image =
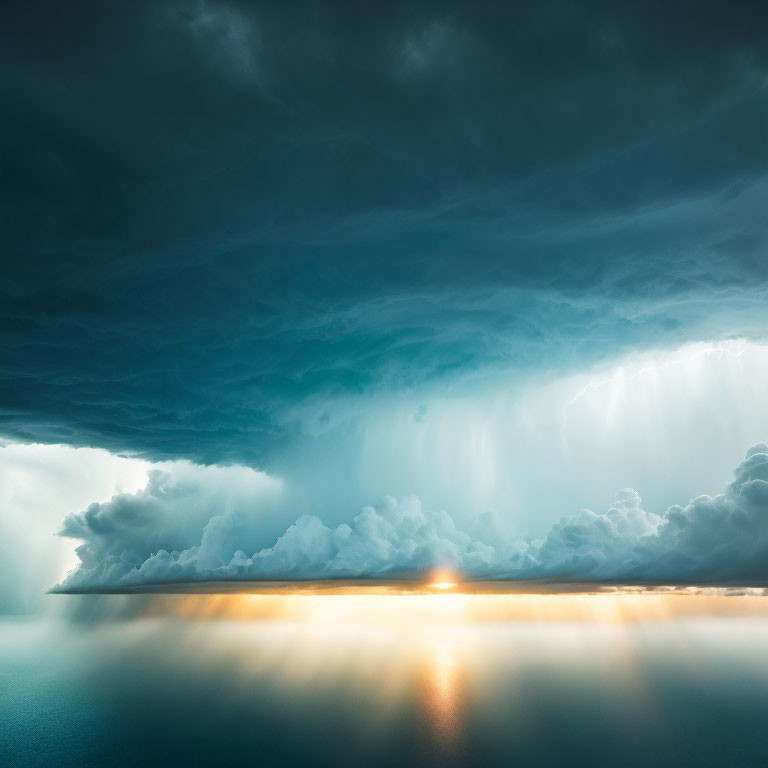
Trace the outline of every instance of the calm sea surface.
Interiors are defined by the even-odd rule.
[[[768,597],[659,594],[561,595],[230,595],[49,596],[45,613],[35,618],[0,619],[0,764],[4,766],[374,766],[461,765],[490,766],[768,766]]]

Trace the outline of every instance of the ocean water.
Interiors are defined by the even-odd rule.
[[[0,764],[4,766],[405,766],[768,766],[768,597],[757,595],[615,593],[599,595],[403,595],[357,594],[50,596],[41,616],[0,619]]]

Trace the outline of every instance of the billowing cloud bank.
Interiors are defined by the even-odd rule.
[[[643,510],[639,495],[632,489],[621,490],[609,511],[597,514],[588,510],[560,519],[543,540],[529,541],[506,536],[491,517],[481,520],[475,531],[460,530],[448,513],[425,510],[417,497],[387,498],[376,507],[365,507],[350,523],[328,528],[317,516],[302,516],[269,547],[255,549],[247,545],[259,539],[259,511],[276,491],[271,478],[249,470],[216,467],[193,472],[188,464],[151,472],[146,488],[135,494],[122,494],[66,518],[61,535],[84,540],[77,553],[82,563],[58,587],[62,589],[94,589],[189,580],[366,577],[417,571],[439,565],[456,567],[471,577],[685,583],[755,583],[768,581],[768,444],[754,445],[735,471],[735,479],[720,496],[699,496],[684,506],[670,506],[662,516]]]

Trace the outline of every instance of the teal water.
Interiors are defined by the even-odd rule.
[[[599,618],[504,618],[479,621],[451,620],[450,603],[437,621],[429,616],[418,622],[406,611],[398,622],[396,602],[380,620],[367,614],[350,617],[336,605],[321,617],[278,612],[242,617],[226,612],[148,610],[146,601],[128,611],[91,610],[87,597],[58,597],[76,608],[34,618],[4,619],[0,624],[0,764],[7,766],[200,766],[250,764],[262,766],[494,765],[643,766],[768,766],[768,617],[757,614],[634,617],[631,621]]]

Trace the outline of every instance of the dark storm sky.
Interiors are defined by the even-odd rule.
[[[481,377],[571,370],[636,349],[739,336],[766,338],[768,155],[768,8],[760,2],[310,3],[158,2],[6,2],[0,12],[0,227],[0,435],[28,440],[95,445],[157,457],[267,464],[273,445],[382,393],[454,391]]]

